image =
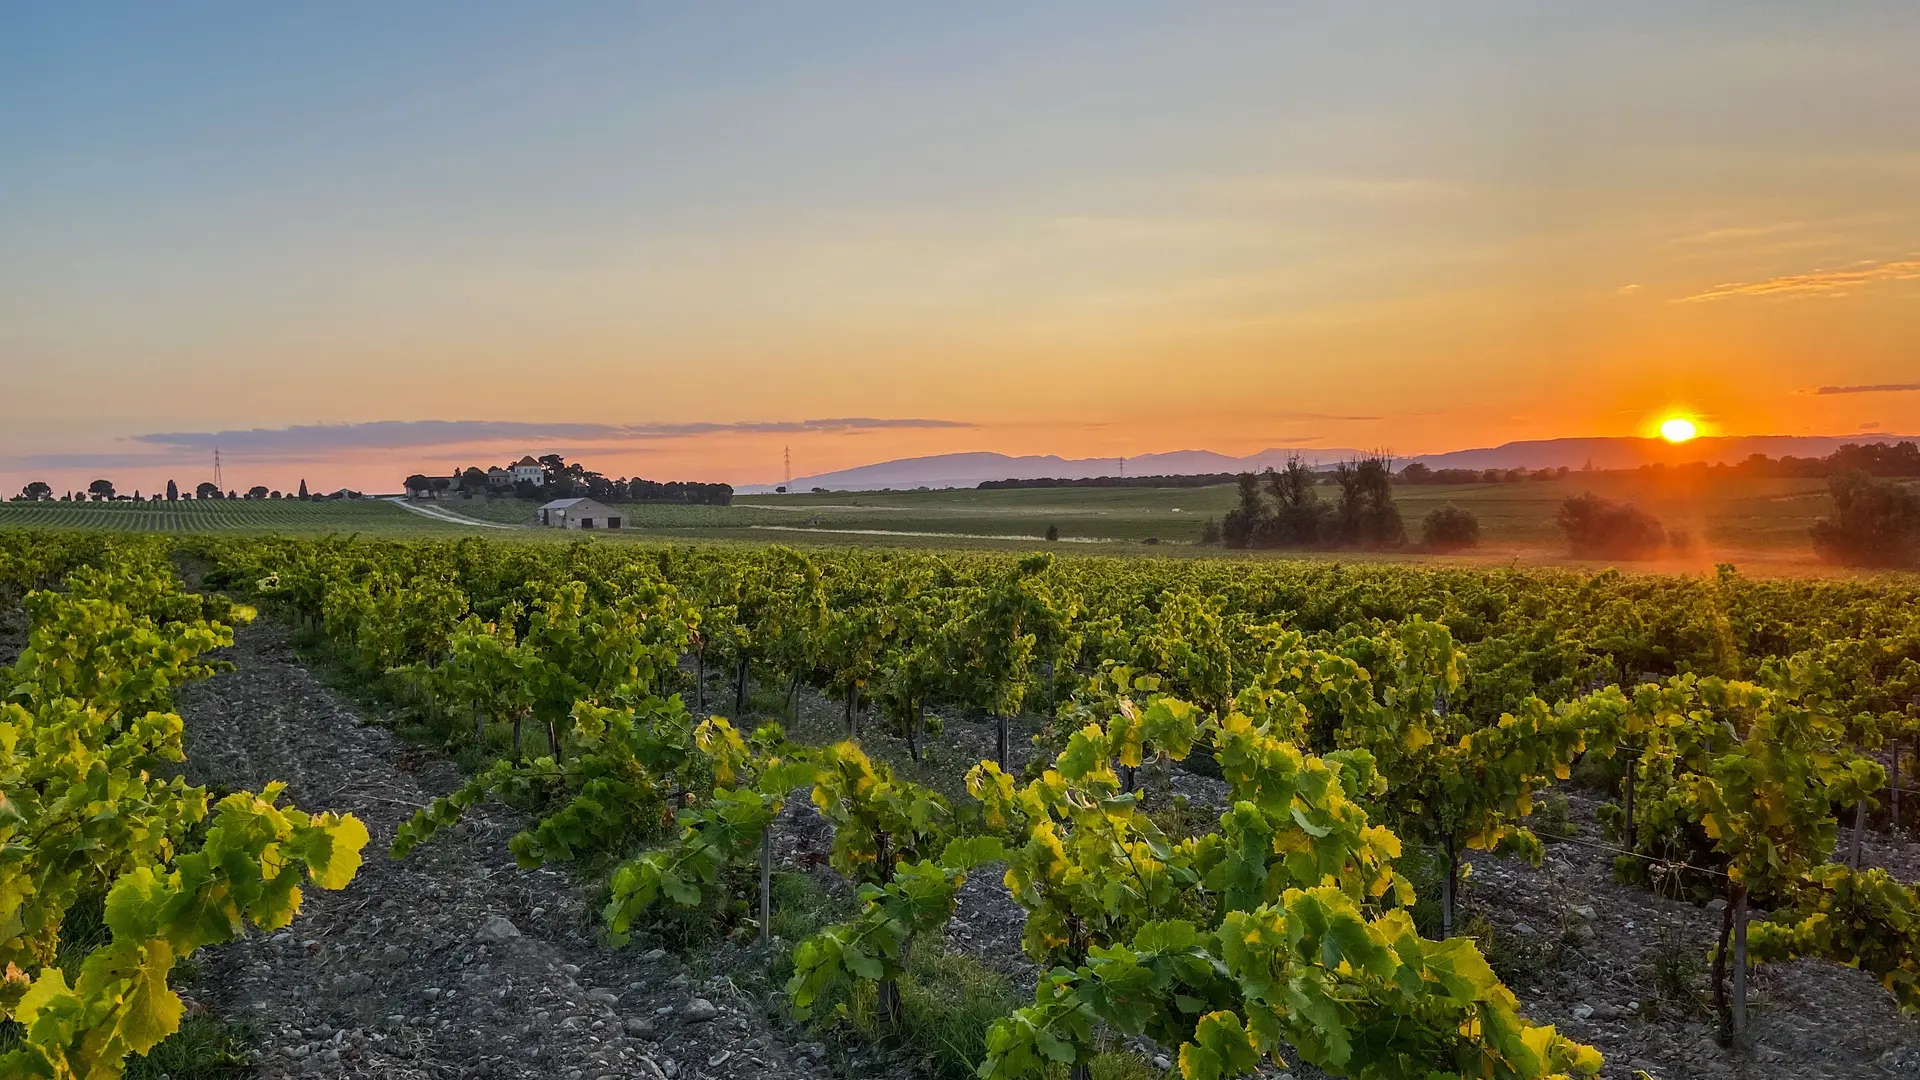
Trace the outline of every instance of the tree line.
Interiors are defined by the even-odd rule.
[[[1326,477],[1338,494],[1332,503],[1322,501],[1317,490],[1320,476],[1299,458],[1290,458],[1283,469],[1268,468],[1258,475],[1248,472],[1237,475],[1239,504],[1217,525],[1218,541],[1231,548],[1334,547],[1384,548],[1401,546],[1406,540],[1406,530],[1393,498],[1391,460],[1375,456],[1337,465]],[[1214,523],[1208,521],[1203,539],[1213,539]]]
[[[1222,485],[1235,482],[1235,473],[1228,472],[1200,474],[1121,476],[1105,476],[1086,478],[1051,478],[1008,479],[980,482],[975,490],[1041,489],[1075,487],[1102,488],[1195,488]]]
[[[562,455],[550,454],[537,459],[542,471],[542,481],[518,480],[506,490],[521,499],[592,498],[605,502],[662,503],[729,506],[734,493],[729,484],[682,481],[659,482],[642,478],[608,477],[577,462],[567,462]],[[447,477],[431,477],[417,472],[406,479],[405,486],[410,493],[438,493],[456,491],[468,497],[500,489],[482,468],[470,467]]]
[[[69,491],[56,497],[53,488],[44,481],[31,481],[9,501],[22,502],[57,501],[62,502],[172,502],[199,500],[253,500],[359,498],[361,493],[344,490],[331,495],[311,496],[305,480],[301,480],[297,494],[286,494],[263,485],[252,486],[244,492],[234,489],[223,491],[212,482],[201,482],[191,494],[181,492],[176,481],[167,481],[164,495],[157,493],[146,497],[137,489],[130,494],[121,494],[111,480],[95,479],[82,492]]]

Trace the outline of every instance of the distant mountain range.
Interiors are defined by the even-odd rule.
[[[1051,455],[1012,456],[993,452],[968,452],[899,459],[795,479],[787,487],[792,492],[816,488],[851,491],[890,489],[974,487],[985,481],[1047,478],[1077,479],[1102,476],[1190,475],[1247,471],[1282,466],[1292,456],[1323,467],[1364,455],[1354,448],[1271,448],[1241,458],[1204,450],[1187,450],[1130,457],[1069,459]],[[1844,444],[1912,440],[1920,436],[1867,434],[1858,436],[1749,436],[1703,437],[1678,445],[1652,438],[1606,437],[1516,441],[1490,447],[1397,458],[1396,467],[1418,461],[1432,468],[1501,469],[1523,468],[1624,469],[1648,464],[1733,463],[1754,455],[1824,457]],[[774,485],[744,485],[737,489],[744,494],[773,492]]]

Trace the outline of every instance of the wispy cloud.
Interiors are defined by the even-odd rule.
[[[542,423],[511,421],[445,420],[382,421],[201,432],[156,433],[133,436],[135,442],[175,451],[209,452],[217,446],[224,452],[245,455],[288,455],[511,442],[550,444],[555,442],[623,444],[727,434],[858,433],[878,430],[972,428],[972,423],[937,419],[855,417],[782,421],[658,423],[652,424]]]
[[[1818,396],[1852,394],[1881,393],[1920,391],[1920,382],[1908,383],[1853,385],[1827,385],[1816,388],[1813,393]]]
[[[1793,221],[1754,226],[1739,226],[1718,228],[1674,237],[1671,242],[1678,245],[1711,244],[1742,241],[1806,229],[1811,223],[1800,221]]]
[[[1818,270],[1806,273],[1780,276],[1759,281],[1723,283],[1703,292],[1677,299],[1678,303],[1700,302],[1745,297],[1841,296],[1858,287],[1884,282],[1920,279],[1920,259],[1890,262],[1867,262],[1842,269]]]

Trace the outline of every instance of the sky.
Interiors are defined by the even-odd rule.
[[[1272,446],[1363,446],[1414,454],[1556,436],[1645,435],[1679,412],[1713,434],[1920,433],[1920,4],[1891,3],[1098,3],[53,4],[0,0],[0,494],[39,478],[64,491],[106,477],[125,489],[207,479],[217,444],[228,486],[396,489],[402,476],[557,452],[613,475],[755,483],[837,469],[894,457],[968,450],[1112,457],[1199,447],[1241,455]]]

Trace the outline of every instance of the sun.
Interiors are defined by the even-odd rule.
[[[1698,432],[1695,422],[1689,418],[1677,416],[1664,420],[1660,425],[1660,434],[1667,442],[1675,444],[1684,443],[1696,437]]]

